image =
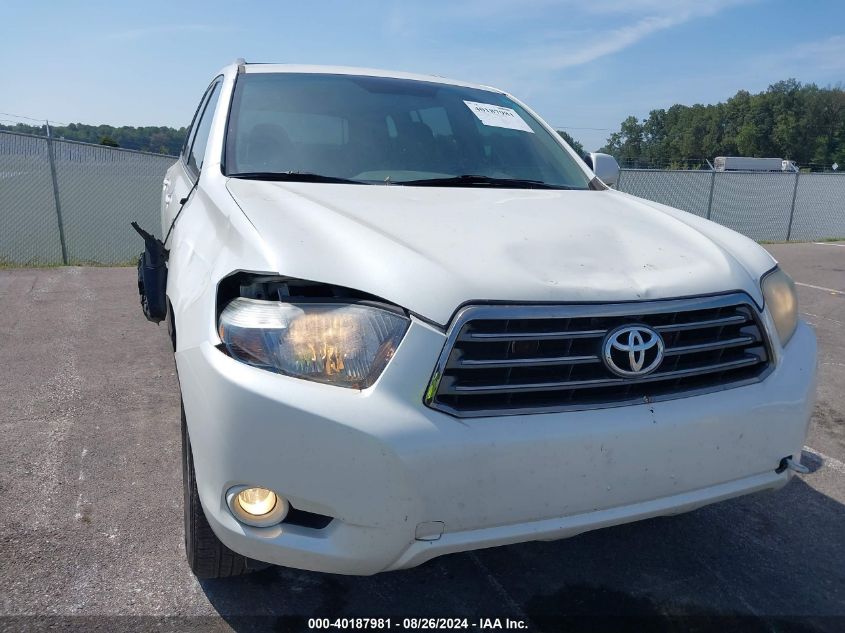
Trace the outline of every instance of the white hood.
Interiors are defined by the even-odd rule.
[[[445,188],[266,182],[230,179],[227,187],[264,242],[255,246],[276,258],[277,271],[283,275],[349,287],[376,295],[440,324],[446,324],[461,303],[491,301],[534,302],[610,302],[664,298],[743,290],[760,302],[759,278],[774,262],[757,244],[724,228],[691,215],[613,191],[584,191]]]

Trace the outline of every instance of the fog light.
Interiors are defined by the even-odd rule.
[[[267,515],[275,506],[277,501],[275,493],[269,490],[262,488],[247,488],[238,493],[237,497],[237,501],[243,511],[250,515],[257,516]]]
[[[259,487],[236,486],[228,491],[226,497],[229,508],[238,520],[249,525],[260,527],[264,527],[277,524],[285,518],[289,507],[287,501],[271,490]]]

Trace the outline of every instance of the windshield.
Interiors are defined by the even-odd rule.
[[[501,186],[588,189],[589,178],[564,148],[525,109],[501,93],[446,84],[392,78],[346,75],[287,73],[249,73],[238,77],[227,132],[225,163],[226,175],[320,182],[353,182],[447,186]]]

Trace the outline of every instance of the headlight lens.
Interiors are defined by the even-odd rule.
[[[219,334],[229,355],[246,364],[300,378],[362,390],[373,384],[392,357],[407,329],[409,321],[405,316],[382,308],[359,304],[337,303],[286,303],[237,297],[226,306],[219,318]]]
[[[768,307],[776,328],[781,343],[784,347],[791,338],[796,329],[798,321],[798,307],[794,281],[778,267],[762,278],[761,285],[765,302]]]

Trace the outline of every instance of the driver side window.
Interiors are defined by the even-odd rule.
[[[201,170],[211,126],[222,85],[222,78],[218,78],[208,92],[197,113],[197,117],[192,128],[186,144],[188,151],[186,158],[188,169],[196,174]]]

